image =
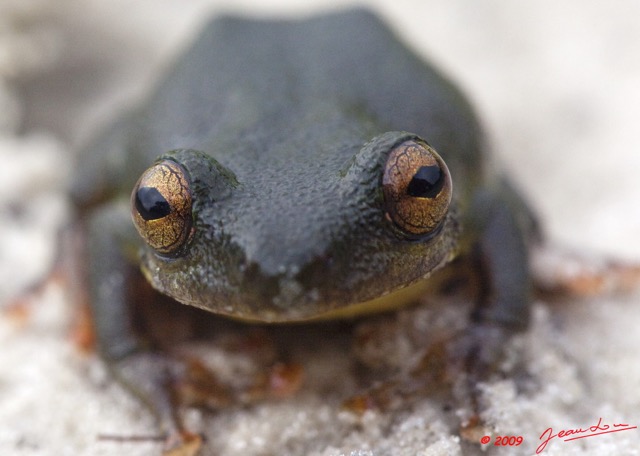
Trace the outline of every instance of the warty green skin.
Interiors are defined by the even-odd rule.
[[[517,277],[503,280],[515,310],[502,311],[503,306],[488,305],[489,320],[526,320],[527,283],[523,235],[511,208],[521,206],[516,196],[514,204],[501,201],[502,184],[483,168],[486,156],[478,122],[465,98],[447,79],[403,45],[373,14],[357,10],[296,21],[262,21],[224,17],[210,22],[192,46],[171,67],[145,105],[120,121],[93,143],[74,187],[74,197],[80,207],[89,207],[89,241],[93,249],[90,271],[94,285],[93,301],[101,345],[111,347],[114,337],[127,341],[124,313],[127,297],[104,284],[127,262],[120,246],[139,249],[142,269],[154,288],[186,304],[235,317],[274,322],[310,319],[333,309],[370,300],[422,280],[471,246],[482,252],[483,239],[500,238],[512,231],[514,241],[496,249],[488,263],[510,268]],[[422,138],[438,151],[448,166],[453,180],[454,196],[448,216],[437,235],[417,240],[406,237],[386,219],[381,181],[386,157],[393,146],[411,138]],[[192,184],[195,233],[188,246],[172,257],[160,256],[144,245],[128,220],[128,206],[112,202],[129,196],[136,180],[158,157],[174,159],[186,169]],[[505,213],[492,219],[495,210]]]

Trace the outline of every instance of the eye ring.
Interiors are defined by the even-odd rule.
[[[173,255],[181,251],[193,234],[192,223],[192,197],[189,180],[183,167],[171,160],[164,160],[154,164],[143,173],[133,189],[131,196],[131,211],[134,224],[138,232],[148,245],[160,254]]]
[[[435,150],[423,141],[411,139],[398,144],[390,151],[385,166],[382,183],[385,206],[385,217],[389,220],[404,234],[411,237],[422,237],[438,232],[448,212],[452,196],[452,180],[448,169],[444,161]]]

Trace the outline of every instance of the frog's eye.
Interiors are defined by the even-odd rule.
[[[447,213],[452,195],[452,184],[448,168],[440,156],[427,144],[418,140],[408,140],[392,148],[388,156],[383,176],[383,189],[386,213],[386,217],[390,220],[404,233],[410,236],[423,236],[432,233],[439,228]]]
[[[165,160],[153,165],[143,173],[133,190],[131,197],[131,208],[133,221],[139,233],[149,246],[161,254],[174,254],[186,243],[191,233],[192,219],[192,200],[190,188],[186,173],[182,167],[173,161]]]

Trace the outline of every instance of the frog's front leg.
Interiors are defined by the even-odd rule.
[[[115,377],[141,399],[157,417],[163,433],[167,435],[167,451],[178,448],[180,452],[167,454],[194,455],[200,445],[200,438],[185,430],[177,413],[170,386],[176,376],[184,374],[185,364],[162,354],[152,352],[135,333],[132,318],[132,301],[138,298],[133,291],[131,276],[132,266],[129,255],[135,256],[135,248],[131,241],[137,236],[131,224],[128,205],[124,203],[114,203],[95,210],[86,217],[88,249],[88,271],[90,303],[100,353],[105,359]]]
[[[475,241],[469,253],[472,268],[477,280],[476,304],[471,316],[471,330],[472,338],[478,338],[479,354],[494,357],[487,352],[493,348],[490,341],[494,340],[496,331],[507,335],[521,331],[528,326],[532,296],[532,283],[529,262],[529,242],[537,233],[537,226],[532,224],[526,205],[505,185],[496,190],[479,195],[473,204],[470,220],[475,231]],[[480,364],[490,363],[488,359],[476,358],[474,362]],[[476,337],[473,332],[479,333]]]
[[[532,298],[532,283],[529,258],[530,243],[539,237],[538,227],[525,204],[505,181],[497,189],[479,194],[473,203],[469,221],[475,234],[469,256],[472,272],[476,277],[476,290],[475,305],[471,314],[469,327],[452,343],[450,355],[462,371],[465,384],[459,391],[466,393],[471,404],[472,424],[480,413],[478,385],[487,381],[498,372],[509,342],[513,336],[527,328],[530,317],[530,306]]]

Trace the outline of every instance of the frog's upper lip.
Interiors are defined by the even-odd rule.
[[[330,272],[331,259],[327,255],[313,257],[305,262],[291,261],[287,263],[281,261],[277,266],[272,264],[267,270],[262,263],[252,262],[243,268],[241,288],[267,302],[272,302],[276,305],[285,305],[293,299],[304,300],[310,299],[307,295],[309,290],[320,287],[324,287]],[[312,299],[317,301],[317,295]]]

